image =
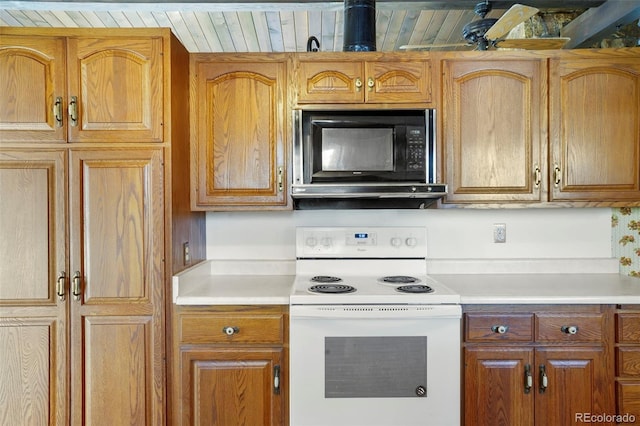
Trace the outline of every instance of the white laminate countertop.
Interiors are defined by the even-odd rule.
[[[561,269],[544,264],[544,270],[552,272],[540,272],[539,265],[518,261],[515,269],[526,273],[510,273],[511,267],[503,262],[493,268],[487,268],[484,261],[481,272],[474,266],[464,268],[456,262],[456,271],[464,270],[465,273],[445,274],[447,268],[431,266],[429,275],[461,295],[461,304],[640,304],[640,279],[613,273],[615,264],[611,261],[595,267],[593,261],[583,262],[574,262],[575,267],[567,268],[567,263],[562,264],[567,273],[558,273]],[[200,263],[178,274],[173,277],[173,302],[180,305],[256,305],[267,304],[288,305],[290,292],[295,276],[295,261],[219,261],[209,260]],[[592,265],[586,269],[585,264]]]
[[[454,274],[432,275],[430,276],[460,294],[462,304],[640,304],[640,279],[618,274],[606,273],[531,273],[529,274]]]
[[[182,305],[288,305],[290,292],[295,276],[295,265],[289,262],[247,261],[220,262],[206,261],[173,276],[173,300],[175,304]]]

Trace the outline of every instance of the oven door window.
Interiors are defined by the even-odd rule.
[[[367,337],[359,336],[357,337],[325,337],[325,398],[378,398],[401,397],[426,397],[427,377],[427,336],[383,336]]]

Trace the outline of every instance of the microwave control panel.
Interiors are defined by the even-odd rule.
[[[425,169],[426,155],[426,146],[424,128],[417,126],[407,126],[406,131],[406,162],[408,171],[420,171]]]

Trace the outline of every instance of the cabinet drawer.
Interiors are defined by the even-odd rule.
[[[631,343],[640,344],[640,313],[617,313],[617,343]]]
[[[519,341],[524,342],[531,341],[533,336],[533,314],[497,314],[467,313],[465,316],[465,341],[469,342],[488,341]]]
[[[640,382],[617,382],[618,408],[618,413],[625,414],[627,413],[635,415],[636,417],[640,416]]]
[[[180,328],[180,342],[193,344],[210,343],[225,343],[284,344],[284,322],[282,314],[246,315],[231,315],[194,316],[186,315],[181,317]]]
[[[623,377],[640,377],[640,347],[619,347],[617,350],[617,375]]]
[[[603,314],[598,313],[590,314],[569,313],[565,314],[550,314],[540,313],[536,315],[536,341],[547,342],[598,342],[602,341],[604,318]]]

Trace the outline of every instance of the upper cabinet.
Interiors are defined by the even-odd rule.
[[[291,207],[288,195],[288,118],[286,104],[286,72],[287,56],[283,54],[263,54],[229,55],[196,54],[191,56],[191,88],[192,156],[194,160],[191,178],[191,203],[194,210],[281,209]]]
[[[92,37],[86,36],[62,37],[3,34],[0,40],[0,89],[3,95],[0,101],[0,138],[6,142],[119,142],[125,139],[141,142],[162,142],[164,93],[163,78],[163,41],[161,37],[135,36]]]
[[[443,90],[442,109],[442,141],[443,145],[442,166],[444,180],[448,185],[448,194],[445,202],[458,203],[528,203],[541,201],[546,170],[546,63],[543,59],[457,58],[453,56],[442,61]]]
[[[569,53],[562,57],[550,60],[550,151],[551,183],[550,200],[555,201],[617,201],[640,202],[640,58],[638,50],[608,50],[600,52],[596,51]]]
[[[336,103],[409,104],[426,105],[432,103],[431,72],[431,62],[426,53],[404,53],[400,54],[388,53],[359,52],[355,53],[313,53],[296,55],[294,59],[294,81],[297,91],[297,104],[318,103]]]

